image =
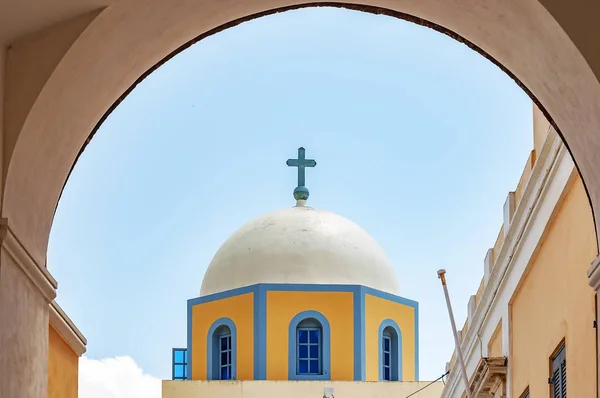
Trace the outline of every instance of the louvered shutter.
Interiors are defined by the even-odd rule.
[[[552,360],[552,398],[566,398],[566,363],[565,346],[563,345],[555,356]]]
[[[520,398],[530,398],[530,396],[529,389],[527,389]]]

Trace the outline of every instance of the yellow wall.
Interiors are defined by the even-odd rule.
[[[48,398],[77,398],[78,388],[78,356],[55,330],[52,326],[49,326],[48,382]]]
[[[578,176],[569,188],[564,200],[537,253],[530,263],[528,272],[515,296],[511,305],[511,333],[512,397],[518,397],[528,385],[532,397],[549,397],[549,387],[547,380],[550,374],[550,357],[563,339],[566,340],[567,381],[570,396],[585,398],[596,396],[596,349],[595,330],[591,327],[594,319],[594,293],[587,283],[586,271],[596,254],[596,243],[593,220],[589,204],[581,180]]]
[[[354,380],[354,339],[353,292],[296,292],[268,291],[267,296],[267,380],[288,380],[288,343],[289,325],[293,317],[299,313],[308,310],[318,311],[326,317],[330,325],[331,373],[331,380]]]
[[[192,306],[192,379],[197,380],[207,379],[207,348],[208,332],[212,324],[218,319],[224,317],[230,318],[236,326],[237,336],[237,380],[251,380],[254,376],[254,321],[253,317],[254,311],[254,292]]]
[[[503,356],[502,335],[502,318],[498,324],[495,330],[488,343],[488,357],[499,357]]]
[[[401,304],[390,301],[367,294],[365,297],[365,331],[366,381],[379,381],[379,338],[378,334],[380,324],[386,319],[393,319],[398,325],[402,334],[402,371],[403,381],[411,381],[415,379],[415,317],[414,308]]]

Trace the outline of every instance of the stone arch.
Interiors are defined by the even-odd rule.
[[[470,2],[466,0],[437,1],[433,0],[361,0],[360,4],[344,3],[299,3],[292,0],[256,0],[239,3],[232,0],[199,2],[192,0],[166,2],[156,1],[146,2],[130,1],[116,3],[100,11],[72,44],[50,75],[28,112],[8,159],[2,205],[2,215],[36,263],[44,264],[49,233],[56,205],[65,182],[76,159],[95,128],[131,89],[155,67],[197,40],[246,20],[272,13],[300,7],[329,5],[393,15],[440,30],[478,50],[514,77],[541,107],[563,137],[575,160],[586,186],[593,209],[600,206],[600,175],[595,158],[600,149],[600,90],[600,84],[584,57],[550,13],[537,0],[526,0],[519,2]]]
[[[593,211],[600,208],[600,84],[600,55],[595,38],[600,35],[600,26],[596,23],[600,5],[585,1],[531,0],[509,1],[483,0],[360,0],[357,4],[348,2],[307,4],[294,0],[205,0],[130,0],[109,2],[106,7],[92,10],[68,39],[46,45],[39,41],[32,48],[18,40],[9,47],[6,64],[17,63],[7,70],[3,83],[10,88],[3,97],[4,104],[15,105],[15,98],[35,80],[36,88],[27,101],[17,102],[17,110],[5,113],[4,125],[14,125],[13,116],[23,117],[9,133],[3,128],[1,207],[0,236],[3,240],[2,283],[11,289],[0,289],[1,310],[20,315],[15,322],[0,328],[0,333],[19,337],[9,346],[3,345],[3,364],[13,363],[26,355],[35,366],[0,374],[0,395],[13,396],[16,390],[24,398],[43,396],[47,380],[47,301],[52,299],[56,283],[44,268],[50,228],[60,193],[79,154],[95,128],[143,76],[166,59],[197,39],[251,18],[302,6],[334,5],[380,13],[389,13],[435,28],[440,26],[447,34],[479,50],[517,80],[549,118],[567,145],[584,181]],[[45,35],[57,34],[56,14],[42,21],[45,11],[35,11],[42,18],[32,19],[30,25],[46,23]],[[590,283],[600,290],[600,261],[595,261],[590,273]],[[33,12],[26,5],[13,16],[26,21]],[[58,1],[53,7],[68,15],[66,3]],[[6,268],[13,264],[25,272],[8,274]],[[28,70],[36,79],[23,79],[22,70]],[[30,279],[40,292],[34,292]],[[17,390],[26,385],[27,391]]]

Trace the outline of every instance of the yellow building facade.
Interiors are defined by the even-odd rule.
[[[47,398],[78,398],[78,392],[79,358],[85,353],[87,341],[70,319],[58,305],[54,301],[50,304],[48,331],[48,377]]]
[[[538,110],[534,107],[534,148],[515,191],[509,193],[504,209],[504,222],[497,240],[485,256],[483,278],[479,289],[468,303],[468,317],[460,335],[472,396],[527,398],[532,397],[565,398],[567,389],[571,397],[592,398],[597,396],[597,358],[596,295],[589,287],[586,273],[598,251],[593,218],[587,195],[581,179],[563,143]],[[462,397],[465,391],[455,353],[448,365],[451,371],[442,398]]]
[[[189,373],[191,380],[301,380],[376,381],[380,380],[409,381],[418,380],[418,303],[401,297],[359,285],[258,284],[193,299],[188,301],[188,356],[187,371],[174,367],[174,379]],[[384,357],[388,352],[390,360],[388,364]],[[226,350],[227,359],[219,356]],[[222,344],[224,335],[228,342]]]

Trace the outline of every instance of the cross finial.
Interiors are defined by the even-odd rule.
[[[298,186],[294,190],[294,198],[298,201],[306,201],[309,196],[309,192],[305,185],[305,167],[315,167],[317,162],[313,159],[305,159],[305,150],[302,146],[298,150],[298,159],[288,159],[286,164],[291,167],[298,167]]]

